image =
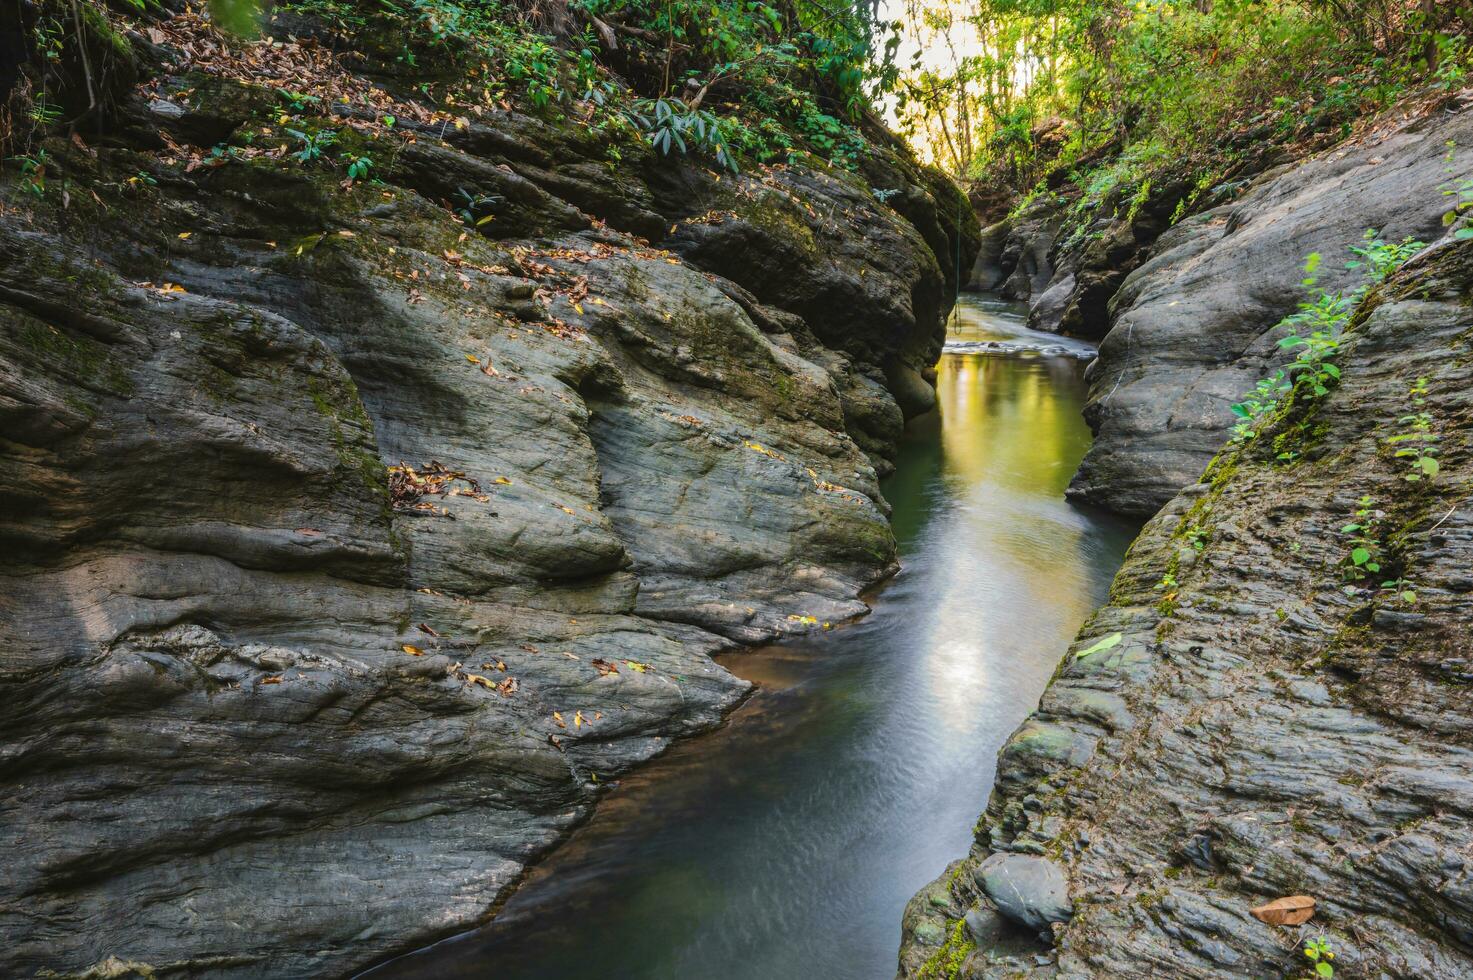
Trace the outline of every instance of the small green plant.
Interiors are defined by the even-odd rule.
[[[310,134],[301,130],[288,128],[286,132],[298,140],[299,149],[290,155],[298,161],[305,164],[314,162],[322,158],[327,150],[336,142],[337,134],[332,130],[323,130]]]
[[[61,120],[63,114],[60,106],[56,105],[49,100],[44,90],[36,95],[27,108],[26,115],[32,125],[38,129],[54,125]]]
[[[1281,321],[1280,326],[1291,326],[1291,333],[1277,342],[1278,348],[1296,352],[1296,358],[1284,370],[1293,386],[1305,382],[1316,399],[1328,393],[1330,384],[1339,379],[1341,371],[1332,361],[1340,346],[1338,336],[1353,307],[1353,299],[1338,292],[1320,291],[1314,298],[1300,303],[1298,311]],[[1321,257],[1319,253],[1310,253],[1306,258],[1301,285],[1308,289],[1315,288]]]
[[[1351,550],[1342,563],[1344,577],[1347,583],[1360,582],[1381,570],[1381,545],[1378,528],[1385,513],[1376,508],[1374,499],[1367,495],[1360,498],[1353,521],[1341,527],[1341,534],[1346,536]]]
[[[1459,88],[1465,83],[1468,73],[1465,66],[1468,52],[1467,38],[1462,34],[1450,35],[1440,33],[1434,38],[1438,50],[1437,61],[1438,67],[1433,74],[1434,85],[1449,91]]]
[[[33,153],[10,158],[19,163],[19,187],[22,192],[39,198],[44,197],[46,186],[46,172],[50,161],[43,147]]]
[[[1253,391],[1244,396],[1244,400],[1230,407],[1239,420],[1232,429],[1232,441],[1236,443],[1246,442],[1255,437],[1257,423],[1260,417],[1272,411],[1277,405],[1279,400],[1290,388],[1284,371],[1280,370],[1270,377],[1258,381]]]
[[[302,113],[312,108],[313,104],[321,101],[318,96],[307,94],[285,89],[277,89],[278,94],[287,104],[294,113]]]
[[[1370,288],[1381,282],[1426,245],[1408,236],[1399,242],[1385,242],[1375,229],[1366,229],[1361,244],[1350,248],[1354,258],[1346,263],[1347,270],[1361,270],[1362,282],[1348,294],[1317,289],[1320,253],[1311,253],[1306,257],[1301,285],[1311,292],[1311,298],[1300,303],[1297,311],[1279,322],[1291,332],[1277,342],[1278,348],[1295,353],[1295,359],[1271,377],[1258,381],[1254,390],[1230,408],[1238,419],[1232,430],[1231,442],[1242,443],[1255,438],[1261,419],[1275,410],[1290,391],[1297,390],[1312,399],[1323,398],[1342,375],[1334,361],[1341,347],[1341,336],[1357,303]],[[1275,456],[1279,461],[1293,463],[1301,456],[1297,450],[1285,449]]]
[[[475,228],[494,220],[493,208],[495,204],[502,202],[504,198],[491,194],[472,193],[463,188],[458,188],[457,193],[459,200],[457,205],[453,210],[466,226]]]
[[[1395,243],[1382,240],[1375,229],[1366,229],[1361,246],[1351,246],[1350,250],[1357,258],[1346,263],[1347,270],[1362,270],[1366,280],[1352,294],[1356,300],[1372,286],[1380,283],[1419,251],[1426,247],[1425,243],[1408,236]]]
[[[1382,591],[1389,593],[1393,596],[1409,604],[1415,604],[1417,600],[1417,595],[1410,580],[1402,576],[1395,579],[1384,581],[1381,587]]]
[[[692,108],[675,99],[659,98],[640,100],[631,108],[625,111],[626,118],[643,132],[647,140],[664,155],[668,155],[673,147],[683,155],[690,153],[690,142],[710,154],[719,165],[735,173],[738,169],[728,147],[716,117],[707,111]]]
[[[1306,941],[1303,952],[1313,965],[1315,978],[1323,978],[1323,980],[1331,980],[1335,973],[1334,968],[1330,961],[1334,959],[1335,954],[1327,938],[1322,935]]]
[[[362,180],[367,178],[373,165],[372,159],[367,155],[346,154],[342,157],[347,163],[347,177],[348,181]]]
[[[127,178],[123,183],[125,188],[136,192],[140,192],[157,186],[157,180],[145,170],[139,170],[134,175]]]
[[[1443,226],[1451,226],[1461,221],[1466,211],[1473,207],[1473,178],[1462,177],[1443,183],[1439,188],[1444,196],[1453,198],[1451,208],[1442,215]],[[1465,225],[1454,231],[1454,239],[1462,240],[1473,237],[1473,226]],[[1449,140],[1445,172],[1452,173],[1456,144]]]
[[[1418,378],[1409,391],[1412,406],[1416,411],[1397,419],[1403,430],[1387,438],[1384,442],[1395,447],[1393,457],[1405,460],[1408,468],[1403,477],[1406,481],[1416,483],[1430,480],[1437,476],[1441,466],[1437,460],[1439,436],[1432,431],[1433,420],[1431,414],[1426,409],[1427,377]]]
[[[1209,533],[1207,529],[1203,527],[1195,525],[1186,529],[1184,533],[1184,537],[1190,546],[1197,552],[1202,552],[1205,548]]]

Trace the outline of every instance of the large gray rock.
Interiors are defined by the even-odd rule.
[[[1097,435],[1070,489],[1070,496],[1127,513],[1149,515],[1196,477],[1223,442],[1234,420],[1229,407],[1286,358],[1275,343],[1285,333],[1272,328],[1307,295],[1300,285],[1306,255],[1320,252],[1319,286],[1329,289],[1351,289],[1362,274],[1344,268],[1366,228],[1375,228],[1389,241],[1409,236],[1432,243],[1442,234],[1441,217],[1449,206],[1441,185],[1473,173],[1473,155],[1447,147],[1473,143],[1473,111],[1446,111],[1408,121],[1397,117],[1370,132],[1305,160],[1264,173],[1238,200],[1187,218],[1159,238],[1152,257],[1130,275],[1112,301],[1113,323],[1089,372],[1090,398],[1085,414]]]
[[[1046,931],[1051,924],[1068,922],[1074,912],[1069,896],[1067,880],[1061,868],[1051,860],[1037,856],[999,852],[990,855],[979,864],[973,873],[978,884],[1004,916],[1020,925],[1039,931]]]
[[[970,853],[920,893],[907,909],[899,974],[922,977],[927,962],[960,963],[960,978],[1149,977],[1229,978],[1300,975],[1304,940],[1323,934],[1336,952],[1336,971],[1390,978],[1473,975],[1473,750],[1473,702],[1467,695],[1473,657],[1473,512],[1468,491],[1473,472],[1473,371],[1468,359],[1473,240],[1445,242],[1423,253],[1363,304],[1339,359],[1344,381],[1324,399],[1299,406],[1250,448],[1227,453],[1147,524],[1117,577],[1111,600],[1085,627],[1038,706],[1000,755],[996,785]],[[1010,866],[1027,853],[1062,870],[1077,914],[1055,929],[1056,950],[1020,956],[982,930],[986,948],[970,951],[969,914],[1002,905],[1007,889],[983,870]],[[1426,379],[1426,410],[1439,440],[1441,470],[1432,481],[1407,481],[1407,461],[1392,455],[1417,379]],[[1362,580],[1348,570],[1351,541],[1342,532],[1369,496],[1383,571]],[[1271,926],[1251,916],[1251,908],[1293,893],[1316,898],[1315,916],[1300,928]],[[1285,465],[1270,444],[1281,434],[1304,454]],[[945,938],[941,950],[919,942],[918,927]],[[1084,658],[1073,656],[1116,634],[1118,641]]]

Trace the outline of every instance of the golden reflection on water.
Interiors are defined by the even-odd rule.
[[[974,354],[946,354],[938,366],[938,401],[941,413],[943,462],[947,474],[976,485],[999,484],[1016,491],[1060,497],[1089,442],[1089,432],[1080,415],[1079,400],[1061,397],[1061,392],[1078,387],[1079,364],[1068,358],[1016,358]]]
[[[1080,415],[1084,395],[1080,364],[1073,359],[947,353],[938,366],[941,475],[956,492],[957,512],[947,519],[946,543],[932,553],[937,564],[935,615],[925,626],[929,683],[936,708],[935,721],[962,731],[972,726],[978,705],[991,703],[1018,687],[1017,664],[1035,658],[1041,643],[1062,656],[1067,637],[1091,611],[1093,564],[1086,553],[1091,526],[1062,496],[1091,436]]]

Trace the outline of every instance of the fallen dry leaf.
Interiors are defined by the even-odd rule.
[[[413,656],[423,656],[424,653],[419,647],[406,644],[401,647],[404,653]]]
[[[1261,921],[1271,925],[1296,926],[1307,922],[1315,912],[1316,902],[1314,898],[1301,895],[1280,898],[1261,906],[1251,909],[1249,913]]]

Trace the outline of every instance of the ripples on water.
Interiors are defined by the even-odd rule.
[[[1081,418],[1088,344],[1027,330],[1016,310],[995,300],[963,296],[938,373],[939,412],[913,423],[895,476],[885,482],[904,568],[875,598],[873,614],[853,626],[786,645],[726,655],[721,662],[761,687],[721,731],[683,743],[634,774],[601,803],[593,820],[533,873],[492,925],[391,963],[374,977],[431,977],[770,980],[852,980],[893,976],[904,902],[969,846],[972,825],[986,804],[999,746],[1033,707],[1074,632],[1105,594],[1134,528],[1064,502],[1063,492],[1090,439]]]

